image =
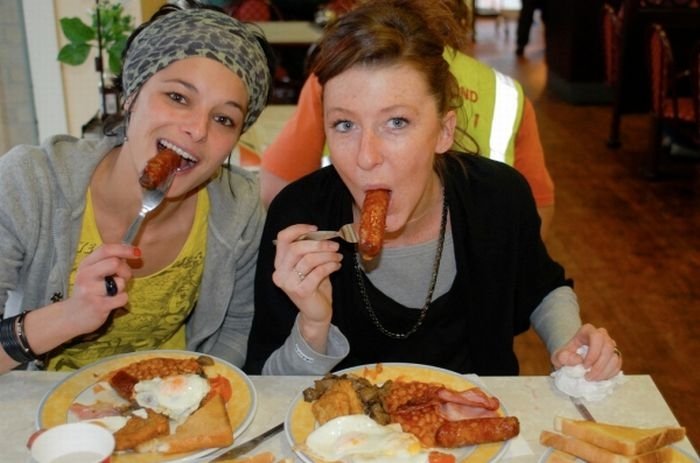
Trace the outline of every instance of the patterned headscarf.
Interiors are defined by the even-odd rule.
[[[253,124],[264,108],[271,85],[271,78],[264,51],[256,39],[251,27],[223,13],[207,9],[186,9],[169,13],[156,19],[139,33],[132,43],[125,58],[122,77],[126,101],[137,92],[144,83],[156,73],[176,61],[189,57],[198,56],[213,59],[223,64],[242,79],[249,93],[248,110],[242,127],[243,132]]]

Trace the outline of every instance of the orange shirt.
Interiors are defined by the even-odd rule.
[[[277,138],[269,145],[262,157],[262,168],[271,173],[290,182],[296,180],[320,167],[325,140],[322,103],[322,88],[315,75],[311,75],[304,84],[299,97],[297,108],[291,119],[285,124]],[[543,149],[540,141],[534,109],[529,99],[525,98],[522,121],[515,142],[514,168],[521,172],[528,182],[532,190],[538,208],[554,205],[554,185],[545,164]]]
[[[527,180],[532,190],[534,198],[538,207],[553,206],[555,198],[554,185],[545,163],[543,148],[540,140],[535,111],[530,101],[526,96],[524,104],[522,121],[515,140],[514,168],[518,170]]]

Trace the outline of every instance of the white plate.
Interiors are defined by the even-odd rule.
[[[491,396],[486,389],[468,380],[462,375],[445,369],[425,365],[405,363],[382,363],[355,367],[336,372],[334,374],[352,373],[358,376],[365,377],[375,384],[381,384],[390,379],[404,378],[421,382],[440,383],[451,389],[458,390],[463,390],[474,387],[478,387]],[[291,404],[286,415],[284,425],[285,433],[288,443],[300,460],[306,463],[314,463],[304,453],[298,450],[298,446],[303,443],[310,432],[317,426],[311,410],[311,404],[304,401],[303,396],[303,391],[300,391]],[[465,447],[458,449],[444,449],[444,451],[455,454],[459,463],[496,462],[502,458],[508,447],[509,441]],[[505,407],[501,404],[498,414],[507,415]]]
[[[696,459],[684,450],[672,444],[672,447],[674,454],[671,463],[700,463],[700,460]],[[551,463],[555,461],[552,457],[555,451],[551,448],[547,448],[538,463]],[[582,460],[577,458],[573,459],[566,454],[562,459],[557,459],[556,462],[569,461],[579,463],[586,463]]]
[[[94,398],[93,386],[98,383],[109,373],[134,362],[156,357],[179,358],[195,358],[203,354],[189,351],[169,350],[155,350],[124,354],[106,358],[77,370],[51,389],[42,400],[38,409],[36,422],[39,428],[46,428],[76,420],[68,408],[75,402],[89,404]],[[226,406],[234,433],[234,439],[240,436],[253,420],[257,407],[257,393],[249,377],[237,367],[223,360],[206,354],[214,361],[214,365],[203,368],[209,377],[220,375],[228,379],[232,388],[232,396]],[[110,463],[189,462],[220,450],[215,448],[195,452],[184,455],[168,456],[152,453],[116,453]]]

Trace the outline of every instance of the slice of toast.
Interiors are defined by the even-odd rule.
[[[574,463],[578,461],[577,457],[573,455],[556,449],[552,449],[552,451],[547,460],[546,459],[547,463]]]
[[[629,456],[615,453],[577,438],[547,431],[541,431],[540,440],[540,444],[571,454],[588,462],[605,463],[668,463],[672,461],[673,457],[673,452],[671,448],[667,446],[642,454]]]
[[[173,434],[155,439],[138,447],[139,452],[154,451],[165,454],[172,454],[204,449],[225,447],[233,444],[233,432],[226,409],[224,401],[220,394],[216,394],[196,411],[182,424],[176,430]]]
[[[681,440],[686,436],[686,430],[682,427],[672,427],[640,428],[602,423],[598,422],[568,419],[563,417],[555,417],[554,429],[565,435],[575,437],[589,443],[615,453],[629,456],[647,453]]]

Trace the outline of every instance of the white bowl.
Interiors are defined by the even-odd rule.
[[[115,441],[111,432],[98,425],[87,423],[70,423],[49,428],[35,439],[31,446],[31,456],[38,463],[100,463],[109,462],[110,458],[115,446]]]

